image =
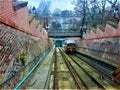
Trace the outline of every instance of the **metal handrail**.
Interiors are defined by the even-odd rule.
[[[18,75],[16,74],[18,74],[24,70],[24,69],[38,59],[35,59],[39,56],[41,57],[42,56],[42,57],[45,56],[46,55],[46,52],[47,54],[50,49],[48,49],[50,48],[46,49],[46,51],[41,55],[39,55],[35,57],[32,61],[28,62],[28,64],[23,67],[10,77],[6,80],[4,82],[0,83],[0,87],[1,87],[5,84],[11,80],[16,76]],[[45,54],[45,55],[44,55],[44,54]]]
[[[37,67],[41,62],[47,54],[49,50],[49,48],[45,53],[44,52],[42,56],[37,63],[25,76],[14,88],[14,90],[17,90],[24,82],[31,74]]]

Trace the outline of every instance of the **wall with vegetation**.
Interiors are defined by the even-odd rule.
[[[13,75],[19,70],[33,60],[34,60],[35,57],[40,57],[45,50],[49,48],[50,43],[49,39],[44,39],[32,36],[32,35],[22,32],[4,24],[0,23],[0,81],[1,83],[8,79],[9,78]],[[11,83],[10,87],[12,88],[14,84],[12,83],[17,83],[29,70],[30,69],[32,68],[32,63],[27,69],[16,77],[16,79],[15,79],[11,82],[9,83]],[[34,62],[33,64],[35,64]]]
[[[14,75],[17,74],[14,78],[10,79],[10,81],[1,87],[0,88],[12,89],[24,76],[36,63],[39,59],[42,54],[50,47],[52,46],[52,39],[48,38],[47,32],[46,31],[42,26],[39,20],[38,20],[33,16],[35,15],[29,15],[28,12],[27,6],[27,2],[15,0],[0,0],[0,85],[1,85],[1,83],[7,80]],[[23,70],[19,73],[16,73],[20,70]],[[26,66],[27,64],[27,68]]]
[[[80,40],[79,47],[80,45],[80,50],[83,50],[87,52],[102,58],[106,58],[106,59],[114,61],[118,63],[120,63],[120,21],[117,28],[118,29],[116,29],[110,25],[108,24],[106,24],[106,28],[105,26],[104,30],[102,30],[98,28],[97,28],[95,32],[91,31],[85,35],[83,40]]]

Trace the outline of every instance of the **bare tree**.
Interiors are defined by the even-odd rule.
[[[51,2],[49,1],[44,1],[42,0],[39,5],[37,9],[37,13],[38,17],[45,17],[49,16],[50,12],[49,8],[50,9]]]
[[[100,7],[101,9],[100,15],[101,13],[100,17],[101,16],[100,20],[100,24],[104,24],[105,22],[105,14],[106,4],[107,0],[104,0],[100,1],[101,5]]]
[[[99,10],[100,12],[99,4],[98,0],[90,0],[89,14],[90,15],[89,19],[90,17],[90,24],[95,27],[96,27],[99,21],[99,12],[100,14]]]
[[[87,18],[89,10],[89,0],[77,0],[72,3],[76,6],[75,7],[76,16],[81,18],[80,19],[81,23],[80,21],[81,26],[78,27],[80,27],[81,37],[82,38],[84,33],[86,32],[87,25],[88,21],[87,23]]]
[[[119,7],[120,3],[119,5],[120,1],[116,0],[106,0],[111,4],[111,8],[110,12],[113,16],[113,20],[116,22],[119,22],[120,16],[120,5]]]

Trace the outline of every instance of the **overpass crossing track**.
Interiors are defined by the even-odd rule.
[[[62,37],[62,38],[69,37],[82,37],[82,32],[83,34],[82,30],[76,29],[58,29],[54,30],[48,30],[48,36],[52,38],[57,37],[57,38]]]

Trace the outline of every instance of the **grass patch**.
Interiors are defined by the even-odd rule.
[[[118,24],[112,21],[108,21],[105,23],[107,23],[113,27],[116,28],[118,27]]]
[[[87,32],[90,33],[90,31],[96,32],[96,28],[94,27],[90,27],[88,31],[87,29]]]
[[[29,18],[30,23],[33,19],[35,15],[34,14],[30,14],[29,17]]]
[[[26,55],[23,51],[23,53],[20,53],[20,54],[16,56],[16,60],[17,62],[21,61],[23,66],[25,65],[26,59]]]
[[[106,26],[102,25],[97,25],[97,27],[101,29],[103,31],[104,31],[104,27]]]

